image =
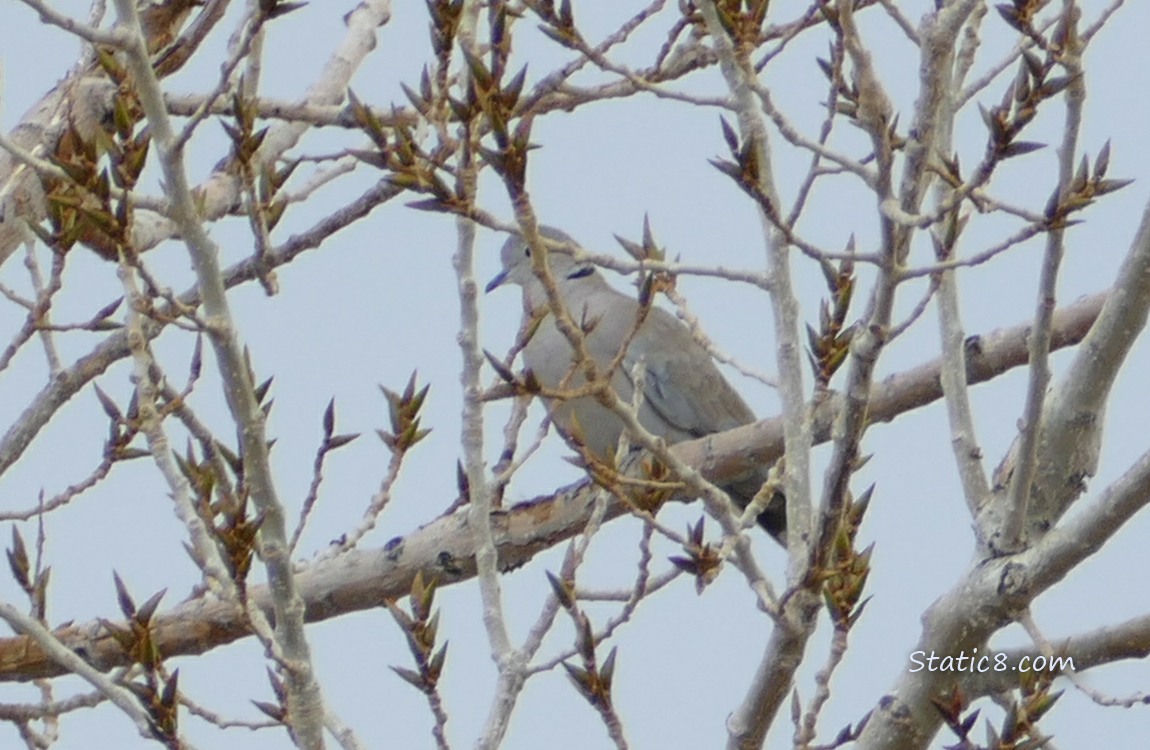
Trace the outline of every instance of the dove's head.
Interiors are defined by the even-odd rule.
[[[487,293],[506,283],[514,283],[523,287],[526,299],[531,307],[545,303],[546,296],[542,282],[535,273],[532,263],[532,249],[520,234],[512,234],[501,248],[501,270],[486,286]],[[593,264],[576,262],[571,255],[572,249],[578,246],[577,242],[563,231],[547,226],[541,226],[538,231],[548,246],[548,264],[562,295],[572,284],[584,280],[591,281],[592,277],[599,278]]]

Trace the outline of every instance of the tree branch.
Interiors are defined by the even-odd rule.
[[[474,539],[466,524],[466,513],[439,518],[405,537],[396,537],[379,550],[359,550],[305,567],[295,575],[306,622],[315,622],[383,605],[383,601],[408,595],[416,571],[447,586],[474,578]],[[593,488],[585,481],[493,514],[492,522],[501,571],[521,567],[539,553],[583,531],[591,511]],[[783,450],[783,420],[777,417],[672,447],[672,451],[711,482],[745,474],[749,467],[777,458]],[[155,643],[164,655],[196,655],[250,635],[234,605],[216,600],[194,599],[156,617]],[[940,375],[944,360],[936,359],[876,383],[870,400],[872,421],[885,421],[941,398]],[[1027,323],[968,339],[968,382],[984,382],[1026,362]],[[0,639],[0,682],[28,680],[65,674],[66,670],[28,638]],[[126,657],[114,639],[96,622],[64,627],[54,634],[100,669],[128,663]],[[1055,313],[1052,348],[1061,348],[1079,343],[1087,333],[1110,293],[1102,293],[1085,298]],[[815,442],[826,442],[841,402],[835,398],[816,408],[813,425]],[[253,587],[249,595],[255,605],[266,609],[270,601],[265,587]],[[626,512],[618,503],[611,503],[605,514],[609,520]]]

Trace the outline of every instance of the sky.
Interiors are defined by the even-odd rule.
[[[452,219],[395,205],[384,207],[279,272],[282,292],[270,299],[254,284],[233,291],[231,302],[260,377],[274,375],[273,466],[281,495],[293,516],[307,490],[324,408],[335,397],[338,431],[365,435],[330,459],[319,506],[302,539],[299,558],[308,559],[356,522],[383,475],[388,455],[371,433],[388,419],[378,385],[400,389],[414,370],[431,387],[423,422],[434,431],[409,459],[381,525],[363,544],[374,548],[431,520],[454,498],[460,427],[458,304],[451,262],[455,233]],[[620,253],[613,234],[639,238],[645,216],[672,258],[761,269],[764,249],[754,208],[707,160],[726,153],[716,113],[643,96],[542,117],[534,127],[529,187],[537,214],[597,252]],[[861,537],[876,544],[868,610],[855,631],[820,727],[824,740],[866,713],[906,668],[923,612],[970,564],[972,535],[954,469],[944,411],[936,404],[869,431],[862,448],[873,457],[853,486],[878,485]],[[687,579],[652,598],[620,632],[615,700],[632,747],[716,747],[725,740],[725,719],[741,699],[770,627],[737,573],[729,568],[700,596]],[[184,599],[199,577],[180,546],[183,534],[157,472],[139,460],[47,520],[52,622],[116,616],[112,571],[117,570],[140,601],[166,587],[166,606]],[[1128,2],[1087,54],[1088,108],[1081,143],[1091,155],[1111,140],[1111,175],[1140,180],[1089,210],[1086,224],[1071,230],[1058,295],[1065,302],[1110,285],[1147,199],[1150,50],[1141,38],[1150,18],[1146,4]],[[367,611],[308,627],[308,634],[328,702],[370,747],[431,747],[429,714],[422,697],[387,668],[412,665],[402,635],[385,611]],[[1144,613],[1150,602],[1136,572],[1145,569],[1150,521],[1143,512],[1100,554],[1035,603],[1035,617],[1051,640]],[[74,399],[0,483],[0,510],[26,507],[82,478],[99,458],[107,423],[91,389]],[[442,687],[453,747],[471,746],[486,717],[494,676],[474,583],[445,588],[437,598],[450,651]],[[6,132],[75,62],[80,44],[11,0],[0,5],[0,126]],[[355,3],[326,0],[277,19],[265,45],[263,95],[291,100],[302,95],[345,32],[341,18]],[[678,286],[718,347],[760,370],[774,371],[769,301],[759,293],[711,279],[682,278]],[[558,669],[533,679],[519,702],[504,748],[609,746],[604,727]],[[1032,242],[964,274],[962,314],[971,334],[1019,323],[1032,314],[1041,244]],[[249,640],[180,660],[181,688],[212,711],[251,720],[260,717],[249,700],[272,700],[259,647]],[[393,19],[378,32],[379,47],[352,81],[357,96],[378,106],[406,103],[399,82],[415,83],[429,56],[423,3],[395,3]],[[1043,725],[1061,747],[1136,747],[1150,732],[1148,709],[1101,709],[1070,688]],[[1120,375],[1109,411],[1102,464],[1088,498],[1145,449],[1147,351],[1142,342]],[[801,231],[835,250],[855,236],[860,248],[874,247],[876,228],[873,199],[847,176],[820,185]],[[813,59],[826,53],[824,36],[800,36],[764,77],[779,105],[808,133],[819,121],[825,86]],[[988,471],[1008,448],[1022,409],[1026,377],[1019,370],[973,390],[972,398]],[[919,66],[900,30],[877,10],[859,21],[903,123],[910,121]],[[58,320],[83,320],[120,293],[113,267],[88,254],[74,254],[55,313]],[[623,519],[603,529],[578,580],[591,588],[619,588],[634,577],[638,523]],[[521,642],[549,593],[544,573],[559,566],[561,547],[503,578],[512,635]],[[145,747],[130,723],[113,710],[78,712],[63,722],[58,749]],[[1052,147],[1009,164],[994,178],[995,193],[1040,209],[1057,159]],[[579,478],[554,436],[515,478],[508,498],[527,499]],[[31,346],[1,376],[0,422],[7,428],[44,379],[43,355]],[[512,344],[521,311],[518,293],[505,288],[481,300],[483,346],[500,353]],[[938,356],[937,324],[932,309],[883,356],[880,377]],[[361,169],[286,215],[280,240],[357,194],[376,177]],[[200,747],[275,748],[288,746],[282,731],[215,730],[187,717],[186,734]],[[194,62],[169,83],[175,92],[202,90],[212,80],[237,13],[231,12]],[[529,64],[528,86],[569,57],[523,23],[515,58]],[[1144,661],[1103,668],[1083,680],[1118,697],[1149,689]],[[601,1],[575,4],[589,39],[599,39],[639,6]],[[193,183],[207,176],[222,154],[220,126],[209,122],[190,148],[188,164]],[[185,249],[170,242],[148,254],[156,273],[177,291],[192,283]],[[251,253],[245,221],[232,218],[210,228],[228,263]],[[795,261],[804,321],[814,322],[824,289],[817,268]],[[227,435],[218,382],[209,367],[192,405]],[[985,134],[975,110],[960,119],[956,144],[966,165],[980,158]],[[792,197],[806,160],[774,139],[782,195]],[[778,410],[772,390],[726,369],[729,378],[762,417]],[[159,357],[175,371],[190,358],[191,338],[167,333],[155,342]],[[1012,37],[991,9],[986,48],[975,69],[996,61]],[[495,275],[502,237],[483,231],[477,253],[477,278]],[[322,153],[360,144],[361,139],[323,132],[305,139],[295,153]],[[797,687],[807,700],[829,633],[819,628]],[[129,367],[121,362],[98,381],[122,405],[130,395]],[[481,206],[508,221],[512,212],[498,183],[481,183]],[[786,557],[763,535],[754,544],[767,571],[781,581]],[[643,61],[658,39],[641,33],[619,52],[622,63]],[[485,422],[493,464],[507,407],[494,404]],[[28,275],[18,257],[0,267],[0,282],[26,291]],[[1028,139],[1054,141],[1061,121],[1053,112],[1037,119]],[[667,508],[659,518],[680,529],[700,515],[699,505]],[[96,342],[90,333],[60,335],[62,353],[80,356]],[[721,94],[721,79],[711,70],[685,82],[689,91]],[[979,225],[974,245],[990,244],[1013,227],[991,220]],[[564,620],[545,643],[543,657],[570,646],[572,631]],[[0,702],[34,701],[31,686],[2,685]],[[995,649],[1025,644],[1020,628],[1008,628],[991,642]],[[782,715],[767,747],[789,747],[792,729]],[[14,306],[0,303],[0,330],[15,330],[22,320]],[[861,148],[861,136],[844,127],[833,143],[844,151]],[[898,317],[910,312],[922,290],[900,291]],[[16,586],[0,573],[0,599],[21,603]],[[803,5],[775,0],[771,14],[792,18]],[[933,3],[898,4],[915,20]],[[53,5],[83,16],[88,4],[72,0]],[[614,609],[594,604],[586,610],[600,624]],[[83,686],[61,679],[57,698]],[[828,453],[816,450],[816,487]],[[996,103],[1001,80],[978,100]],[[0,747],[18,740],[0,725]],[[677,552],[662,544],[657,561]]]

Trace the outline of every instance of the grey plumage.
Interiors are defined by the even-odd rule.
[[[673,315],[653,306],[636,330],[640,308],[639,301],[612,288],[593,265],[577,263],[569,253],[558,247],[547,254],[558,292],[573,320],[589,322],[585,348],[601,369],[611,364],[630,335],[620,366],[612,373],[611,384],[618,396],[629,404],[634,396],[632,377],[638,360],[644,360],[645,372],[637,418],[647,430],[673,444],[754,422],[754,413],[721,374],[707,351]],[[576,387],[586,382],[580,370],[572,371],[575,352],[549,312],[526,344],[522,357],[540,383],[549,388]],[[555,425],[567,435],[576,420],[581,439],[589,450],[605,458],[613,455],[624,426],[618,417],[589,396],[548,405]],[[547,308],[545,287],[532,269],[530,249],[520,236],[511,236],[501,250],[502,271],[487,285],[487,292],[509,281],[523,288],[525,314]],[[785,498],[777,492],[759,518],[759,523],[781,543],[785,542]],[[766,469],[723,486],[739,506],[745,507],[766,479]],[[573,247],[577,243],[559,229],[541,227],[543,238]]]

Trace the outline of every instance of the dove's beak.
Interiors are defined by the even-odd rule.
[[[504,283],[507,278],[507,271],[502,271],[491,279],[485,287],[485,292],[489,293]]]

